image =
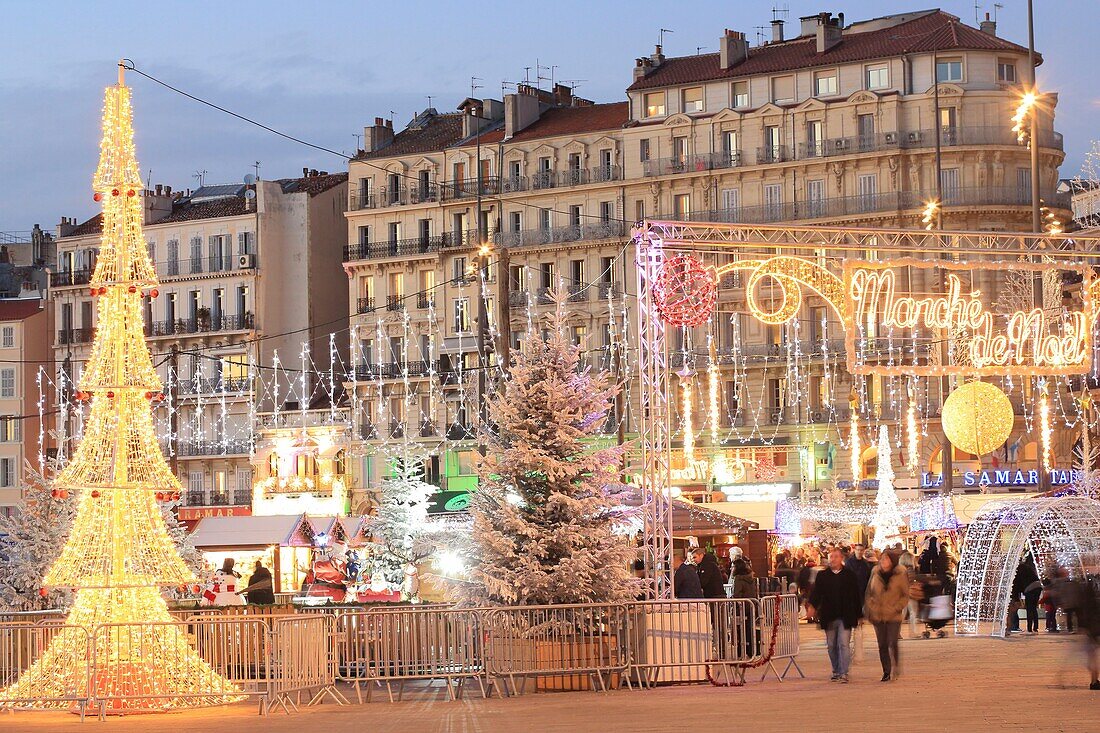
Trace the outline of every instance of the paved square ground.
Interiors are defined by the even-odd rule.
[[[862,659],[853,666],[852,684],[831,683],[820,631],[805,627],[800,663],[808,678],[760,682],[757,672],[743,688],[717,688],[707,685],[665,687],[658,690],[529,694],[518,698],[483,700],[474,687],[458,702],[448,702],[442,688],[410,687],[402,702],[388,703],[383,691],[369,704],[341,707],[328,703],[288,716],[279,712],[260,718],[253,704],[167,715],[133,716],[101,723],[91,719],[82,724],[72,715],[49,713],[0,714],[0,729],[3,733],[89,731],[105,726],[119,732],[185,730],[207,733],[241,733],[245,731],[329,733],[507,733],[511,731],[631,733],[697,731],[822,731],[851,733],[1009,731],[1100,731],[1100,691],[1089,691],[1079,638],[1045,634],[1004,640],[959,638],[902,641],[903,675],[899,681],[883,684],[872,633],[867,633]]]

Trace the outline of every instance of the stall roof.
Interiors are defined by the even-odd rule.
[[[202,519],[191,535],[191,539],[195,546],[201,548],[228,547],[240,547],[305,544],[309,544],[308,539],[302,535],[302,523],[306,520],[305,515],[251,516],[207,517]]]
[[[727,511],[718,511],[701,504],[697,504],[681,499],[674,499],[672,503],[673,511],[673,531],[674,535],[691,534],[740,534],[749,529],[760,528],[758,523],[734,515]],[[630,506],[641,507],[641,490],[635,487],[626,502]]]

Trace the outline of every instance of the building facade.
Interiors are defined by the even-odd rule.
[[[155,298],[146,299],[145,322],[157,366],[167,388],[158,415],[164,445],[184,486],[182,516],[199,515],[203,507],[234,507],[243,512],[251,507],[253,474],[250,462],[257,412],[297,407],[299,354],[308,345],[314,367],[304,393],[313,394],[313,375],[330,369],[330,333],[342,329],[347,313],[346,291],[330,287],[341,275],[339,255],[331,243],[342,237],[347,176],[305,170],[302,177],[243,184],[207,186],[181,194],[161,185],[145,193],[145,233],[161,286]],[[87,288],[99,248],[100,218],[79,224],[64,219],[58,229],[56,270],[51,274],[50,298],[56,313],[55,358],[77,384],[96,326],[95,309]],[[275,367],[277,354],[289,365],[283,372]],[[66,428],[79,431],[77,415]]]
[[[764,224],[836,224],[867,227],[923,227],[928,200],[939,200],[943,229],[1021,231],[1030,228],[1030,152],[1011,122],[1029,77],[1026,48],[998,37],[993,22],[976,29],[941,11],[922,11],[851,23],[826,13],[801,19],[799,36],[785,39],[783,23],[773,23],[773,41],[752,48],[736,30],[722,33],[719,52],[669,59],[661,51],[637,60],[626,102],[594,104],[559,86],[549,92],[523,85],[500,101],[467,99],[451,114],[428,108],[399,133],[382,118],[365,129],[364,150],[350,163],[345,268],[348,274],[355,371],[347,386],[363,458],[351,463],[363,486],[376,486],[386,468],[376,459],[379,445],[408,435],[434,445],[439,455],[428,471],[447,493],[470,487],[481,389],[491,388],[505,350],[539,329],[555,288],[566,292],[571,332],[594,366],[632,376],[631,333],[636,316],[630,224],[648,218]],[[765,327],[746,313],[743,283],[733,276],[722,282],[718,318],[706,328],[669,330],[670,352],[687,385],[713,361],[721,371],[721,429],[702,442],[714,471],[682,457],[685,428],[701,433],[709,399],[700,377],[691,392],[691,417],[678,395],[676,459],[684,486],[735,481],[816,489],[849,474],[845,445],[849,398],[868,420],[897,424],[891,385],[877,378],[856,383],[834,363],[840,326],[813,300],[785,327]],[[1057,95],[1046,94],[1036,109],[1043,203],[1068,221],[1068,197],[1056,193],[1063,141],[1053,127]],[[628,437],[638,428],[632,417],[637,385],[632,382],[606,427],[609,436]],[[937,470],[935,437],[925,446],[924,468]],[[874,476],[873,451],[864,458],[861,478]]]

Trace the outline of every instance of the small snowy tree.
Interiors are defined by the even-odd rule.
[[[900,528],[904,522],[893,483],[895,475],[891,463],[891,448],[886,426],[881,426],[878,447],[878,466],[877,471],[878,489],[875,501],[876,511],[870,525],[875,531],[872,546],[877,549],[883,549],[901,541]]]
[[[626,534],[618,534],[628,518],[623,507],[626,489],[618,477],[623,447],[596,448],[596,434],[608,413],[618,387],[609,384],[606,371],[594,375],[578,366],[580,348],[567,340],[564,307],[566,297],[557,292],[546,338],[529,337],[513,362],[503,395],[499,391],[490,403],[490,416],[496,431],[488,437],[488,453],[479,464],[479,485],[471,500],[472,526],[469,580],[458,592],[467,602],[532,605],[561,603],[616,602],[634,598],[639,586],[630,569],[636,551]]]
[[[436,533],[442,528],[429,520],[428,509],[430,497],[439,489],[423,480],[424,462],[431,455],[427,449],[412,442],[406,436],[398,446],[386,450],[386,455],[392,466],[392,476],[382,481],[377,513],[371,518],[369,526],[373,538],[374,564],[388,583],[399,586],[405,581],[406,569],[417,566],[434,552],[437,542]],[[412,600],[416,600],[416,593],[414,589],[410,594]]]
[[[813,531],[821,543],[827,545],[841,545],[848,544],[851,539],[851,532],[849,527],[846,523],[832,519],[817,519],[813,525]],[[835,482],[822,492],[821,503],[821,508],[825,510],[832,510],[838,512],[843,509],[845,500],[845,493],[843,489],[838,488]]]
[[[49,478],[28,463],[25,467],[25,484],[23,498],[15,515],[0,519],[0,611],[25,611],[67,607],[72,595],[64,589],[50,589],[46,595],[41,594],[43,578],[60,553],[75,513],[75,497],[55,495]],[[49,468],[49,476],[53,474],[55,468]]]

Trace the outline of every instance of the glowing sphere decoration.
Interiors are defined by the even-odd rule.
[[[952,444],[961,450],[977,456],[989,453],[1003,445],[1009,437],[1014,423],[1014,414],[1010,400],[1000,388],[988,382],[974,381],[958,386],[943,404],[941,420],[945,434]]]
[[[717,281],[713,270],[704,266],[692,255],[675,255],[664,262],[653,284],[654,300],[658,313],[665,322],[677,326],[692,327],[704,324],[712,316],[717,298]]]

